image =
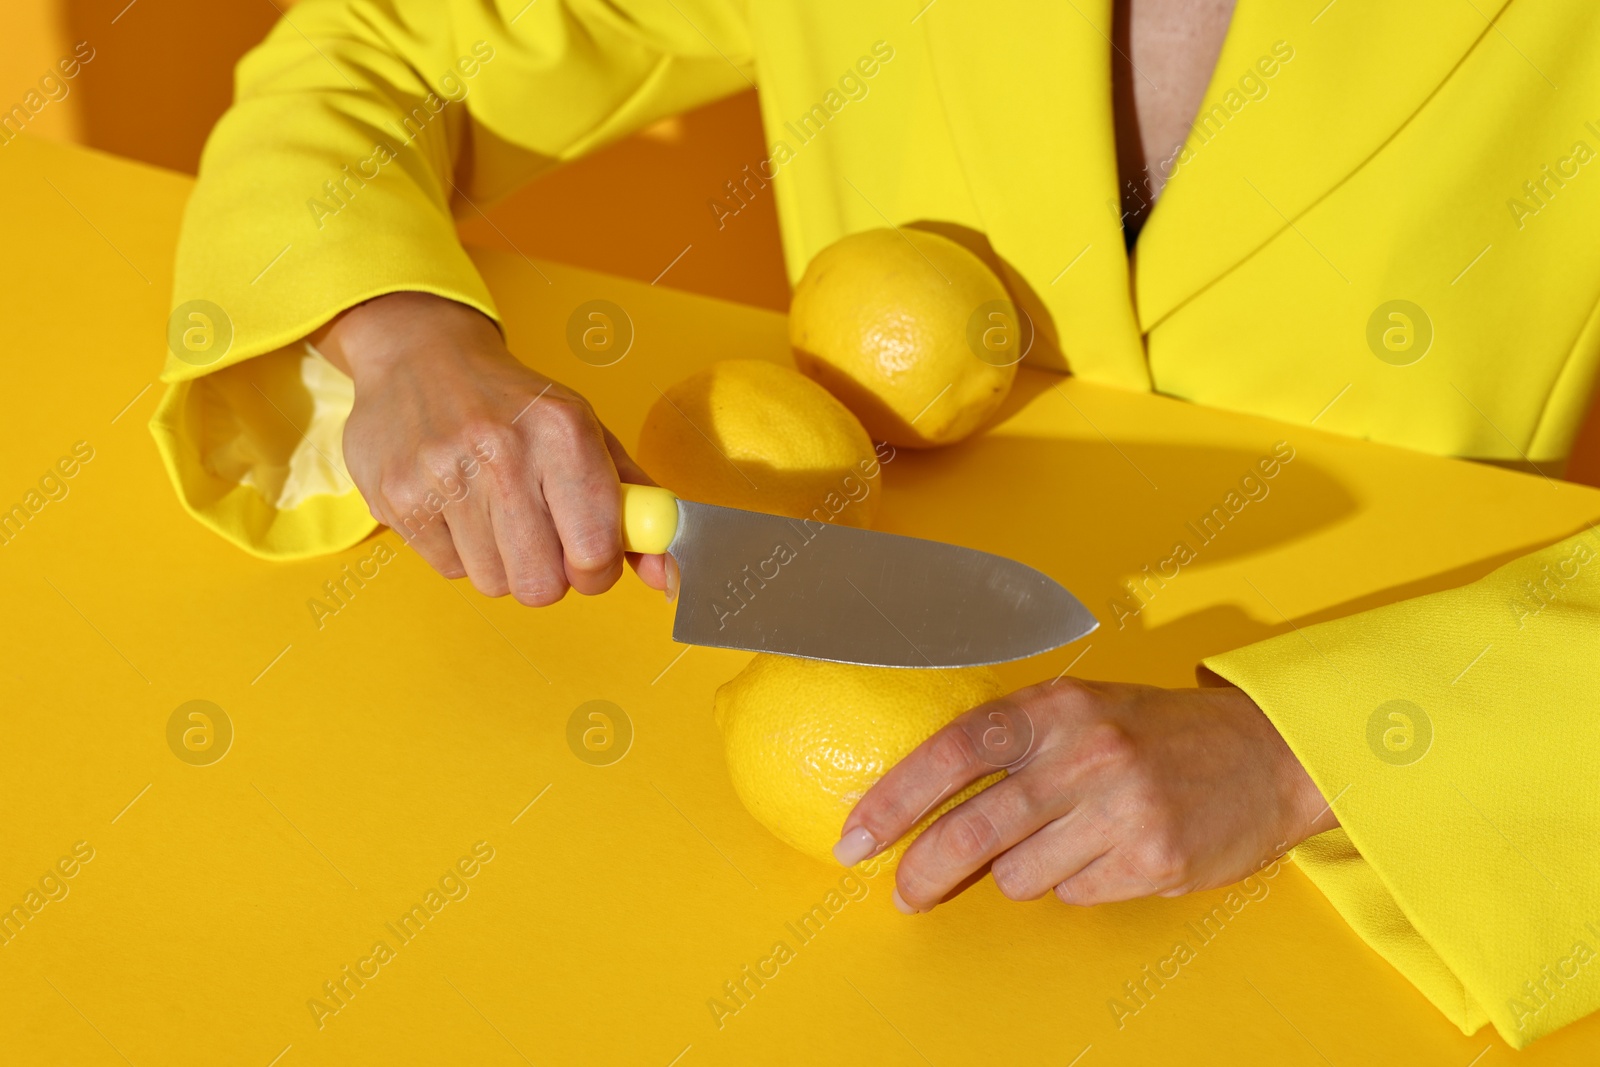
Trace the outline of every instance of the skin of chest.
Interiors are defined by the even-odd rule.
[[[1115,130],[1124,216],[1131,233],[1137,230],[1171,175],[1171,162],[1183,144],[1213,72],[1232,16],[1235,0],[1117,0],[1114,16],[1112,69]]]

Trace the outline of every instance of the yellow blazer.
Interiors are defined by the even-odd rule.
[[[1595,385],[1600,258],[1600,6],[1589,0],[1296,4],[1241,0],[1195,129],[1132,256],[1121,238],[1109,87],[1110,1],[915,0],[766,0],[306,0],[238,67],[238,98],[209,141],[181,238],[173,304],[199,307],[193,351],[167,362],[169,390],[151,426],[185,506],[226,537],[265,557],[290,558],[340,549],[367,535],[374,523],[340,467],[339,432],[350,405],[349,382],[295,342],[350,304],[392,290],[429,290],[495,314],[490,296],[456,241],[451,204],[493,198],[546,169],[662,117],[759,84],[789,273],[846,232],[924,219],[984,234],[1041,331],[1034,360],[1088,378],[1441,454],[1559,465]],[[1490,1022],[1516,1047],[1600,1007],[1600,726],[1600,539],[1592,532],[1513,563],[1469,586],[1324,624],[1206,661],[1261,704],[1338,810],[1345,826],[1303,844],[1298,860],[1354,928],[1466,1032]],[[1429,758],[1400,775],[1367,744],[1418,726],[1398,699],[1426,708],[1436,732]],[[208,307],[224,307],[233,333],[225,347],[204,330]],[[1490,644],[1468,687],[1448,683]]]

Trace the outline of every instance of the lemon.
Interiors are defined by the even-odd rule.
[[[760,360],[723,360],[667,389],[646,416],[634,457],[658,482],[687,500],[868,528],[875,517],[881,496],[880,466],[872,441],[855,416],[825,389],[788,366]]]
[[[789,321],[791,342],[800,371],[822,383],[857,415],[874,438],[909,448],[954,443],[974,432],[996,411],[1010,390],[1022,354],[1018,314],[1000,280],[975,254],[943,236],[913,229],[879,229],[849,235],[822,250],[808,266],[795,291]]]
[[[1004,690],[996,674],[988,668],[938,669],[877,668],[760,654],[715,693],[715,717],[724,739],[726,761],[735,790],[752,815],[785,843],[825,863],[835,863],[831,851],[853,806],[870,787],[904,756],[960,713],[1000,696]],[[907,844],[936,817],[999,778],[997,773],[967,787],[933,810],[903,840]]]

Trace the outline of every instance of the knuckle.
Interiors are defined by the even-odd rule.
[[[896,872],[896,886],[899,890],[903,899],[915,907],[923,907],[935,903],[942,894],[937,884],[923,874],[920,865],[910,861],[909,855],[900,865]]]
[[[583,596],[595,596],[603,593],[615,586],[623,572],[620,560],[610,571],[600,570],[579,573],[576,577],[577,581],[569,581],[569,586]]]
[[[427,483],[422,495],[449,498],[457,480],[454,470],[454,463],[450,453],[441,452],[423,457],[423,473]]]
[[[941,851],[954,861],[973,861],[989,855],[1000,844],[1001,838],[998,829],[985,811],[977,810],[952,812],[948,817],[948,824],[940,838]]]
[[[462,559],[470,582],[480,594],[493,598],[505,597],[511,589],[507,574],[497,558],[472,552],[470,545],[460,544],[456,546],[457,555]]]
[[[991,869],[991,874],[996,887],[1002,895],[1013,901],[1026,901],[1036,896],[1036,875],[1029,862],[1008,853],[996,859]]]
[[[396,476],[386,482],[384,495],[397,528],[414,537],[442,507],[442,498],[423,486],[418,479],[405,476]]]
[[[552,442],[565,443],[592,436],[596,422],[594,415],[586,401],[574,395],[557,397],[552,395],[546,404],[542,405],[536,425],[541,436]]]
[[[1124,770],[1137,766],[1137,747],[1133,737],[1124,727],[1112,721],[1102,720],[1085,728],[1077,746],[1080,758],[1086,766]]]
[[[1024,704],[1003,699],[987,706],[982,715],[971,716],[964,724],[975,751],[986,765],[998,768],[1016,766],[1033,752],[1035,740],[1035,725],[1031,714]]]
[[[545,607],[560,601],[569,587],[559,565],[559,559],[552,560],[535,555],[533,547],[520,546],[516,557],[507,561],[508,585],[511,594],[520,604],[530,607]]]
[[[414,488],[414,480],[406,473],[391,467],[386,466],[377,470],[371,477],[371,491],[367,494],[369,500],[374,499],[388,505],[396,511],[408,509]]]
[[[1163,889],[1181,885],[1187,882],[1191,875],[1191,856],[1175,832],[1169,826],[1160,826],[1147,835],[1137,850],[1138,862],[1150,880]]]
[[[1084,906],[1090,902],[1085,887],[1079,884],[1076,879],[1069,879],[1054,886],[1053,893],[1062,903],[1078,906]]]
[[[1087,697],[1091,691],[1089,684],[1082,679],[1068,675],[1063,675],[1048,686],[1053,690],[1057,696],[1070,700]]]
[[[530,577],[543,577],[542,573],[559,566],[559,555],[553,557],[549,547],[555,537],[546,518],[508,510],[507,519],[501,532],[505,535],[496,542],[502,564],[515,585],[521,584]]]
[[[1076,718],[1085,714],[1092,714],[1100,698],[1090,682],[1068,675],[1063,675],[1052,681],[1039,683],[1018,694],[1018,699],[1026,699],[1028,703],[1039,707],[1052,717]]]
[[[1044,769],[1044,773],[1032,774],[1008,773],[1006,780],[1019,795],[1020,802],[1025,805],[1025,812],[1042,824],[1050,822],[1072,810],[1073,805],[1057,780],[1058,767],[1053,765]]]
[[[509,425],[487,417],[475,416],[462,425],[461,444],[452,449],[452,467],[471,460],[490,462],[512,452],[517,440],[517,431]]]
[[[564,597],[567,587],[564,583],[545,582],[545,583],[518,584],[514,592],[516,600],[525,607],[548,607],[558,602]]]
[[[472,584],[481,594],[493,598],[500,598],[509,594],[509,585],[504,577],[488,578],[472,575]]]
[[[622,551],[620,530],[594,522],[585,522],[578,525],[564,544],[566,557],[573,566],[581,570],[599,569],[611,564]]]
[[[952,778],[967,770],[972,764],[975,756],[972,738],[965,729],[948,729],[941,732],[929,743],[928,761],[936,773]]]

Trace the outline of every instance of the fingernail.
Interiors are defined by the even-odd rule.
[[[666,598],[670,603],[676,599],[680,584],[680,574],[675,560],[669,554],[665,559],[664,567],[667,587],[665,591]]]
[[[892,902],[897,909],[904,914],[909,915],[920,914],[920,910],[909,905],[903,898],[897,888],[892,890]]]
[[[832,850],[835,859],[843,866],[852,867],[876,851],[877,844],[869,831],[864,827],[857,827],[844,835]]]

